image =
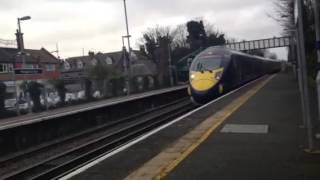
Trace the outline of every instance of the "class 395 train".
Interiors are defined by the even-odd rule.
[[[262,57],[255,56],[221,47],[210,47],[197,55],[194,59],[190,67],[189,76],[189,84],[188,91],[193,102],[197,104],[204,104],[227,92],[266,74],[278,72],[281,68],[281,62],[276,60],[267,59]]]

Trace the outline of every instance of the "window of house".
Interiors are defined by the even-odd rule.
[[[83,64],[82,61],[77,61],[77,67],[78,69],[82,69],[83,68]]]
[[[130,56],[132,59],[137,60],[137,55],[132,51],[131,50]]]
[[[33,68],[36,69],[40,68],[39,67],[39,64],[33,64]]]
[[[0,73],[6,73],[7,71],[7,64],[0,64]]]
[[[108,56],[105,60],[106,64],[108,65],[112,65],[113,64],[113,60],[109,57]]]
[[[9,72],[13,72],[14,66],[13,68],[13,64],[8,64],[8,70]]]
[[[64,69],[66,70],[70,70],[71,68],[70,64],[68,62],[64,62]]]
[[[96,66],[98,62],[97,59],[93,58],[92,61],[91,61],[93,66]]]
[[[29,69],[34,69],[34,65],[32,64],[26,64],[25,63],[24,68]]]
[[[56,69],[55,68],[55,64],[47,64],[46,67],[46,71],[55,71]]]
[[[6,73],[14,71],[13,70],[13,64],[0,64],[0,73]]]

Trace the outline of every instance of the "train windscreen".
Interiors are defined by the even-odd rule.
[[[210,55],[212,56],[201,56],[195,59],[190,68],[191,71],[199,71],[214,70],[220,68],[221,66],[222,57],[220,56],[216,56]]]

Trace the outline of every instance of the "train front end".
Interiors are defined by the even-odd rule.
[[[212,100],[217,97],[224,92],[224,89],[222,81],[223,75],[224,74],[223,59],[224,55],[209,49],[201,53],[196,57],[191,65],[190,69],[189,86],[189,93],[193,102],[197,104],[204,104]]]

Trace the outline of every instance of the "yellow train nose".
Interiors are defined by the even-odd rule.
[[[217,79],[217,75],[218,73],[221,77],[222,71],[222,69],[218,69],[218,70],[211,71],[197,72],[191,72],[190,83],[193,89],[197,91],[206,91],[210,89],[215,86],[218,82],[220,78],[219,76]]]
[[[204,91],[208,90],[214,86],[215,84],[215,82],[211,80],[207,79],[200,79],[202,80],[198,80],[192,81],[191,85],[193,88],[194,89],[198,91]]]

